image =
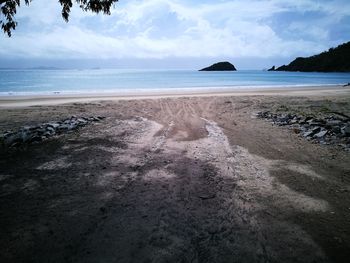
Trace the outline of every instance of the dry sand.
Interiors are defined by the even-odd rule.
[[[264,93],[218,94],[189,94],[180,98],[180,94],[162,94],[160,98],[121,99],[116,97],[81,98],[46,98],[43,102],[37,98],[8,101],[0,98],[0,131],[66,118],[73,114],[79,116],[102,115],[108,117],[103,121],[83,128],[75,132],[59,136],[43,143],[18,149],[0,149],[0,246],[1,262],[346,262],[350,255],[350,154],[337,147],[314,144],[284,128],[274,126],[253,116],[259,110],[277,110],[281,107],[316,114],[325,114],[325,108],[350,114],[350,89],[340,87],[332,91],[328,88],[278,92],[270,90]],[[47,103],[52,105],[27,106]]]

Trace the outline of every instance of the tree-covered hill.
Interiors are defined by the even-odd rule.
[[[276,69],[276,71],[291,71],[314,72],[350,72],[350,41],[335,48],[331,48],[327,51],[321,53],[310,57],[298,57],[288,65],[284,65]]]

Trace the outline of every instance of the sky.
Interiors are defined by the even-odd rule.
[[[207,0],[121,0],[113,7],[111,15],[96,14],[84,12],[77,7],[73,8],[68,24],[61,18],[61,7],[57,0],[33,0],[29,7],[22,4],[16,15],[18,26],[10,39],[4,34],[0,35],[0,67],[25,67],[48,66],[75,68],[94,67],[139,68],[169,68],[197,69],[219,61],[230,61],[239,69],[262,69],[287,64],[296,57],[313,55],[350,40],[350,0],[321,0],[317,1],[307,0],[254,0],[250,1],[222,0],[211,1]]]

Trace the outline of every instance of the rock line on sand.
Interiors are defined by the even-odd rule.
[[[82,117],[78,117],[73,115],[69,118],[61,121],[53,121],[34,126],[25,126],[14,132],[12,131],[8,131],[0,135],[0,145],[2,144],[8,147],[17,147],[26,144],[31,144],[40,142],[45,140],[53,136],[73,131],[79,128],[79,127],[83,127],[93,122],[99,121],[105,118],[101,116]]]
[[[287,126],[291,129],[296,133],[301,134],[305,139],[312,140],[321,144],[328,144],[339,145],[344,149],[348,151],[350,150],[350,119],[347,119],[334,116],[334,115],[323,118],[316,118],[312,116],[308,116],[304,117],[293,114],[275,114],[269,111],[262,111],[264,112],[259,112],[255,115],[259,118],[271,120],[273,124],[280,126]]]

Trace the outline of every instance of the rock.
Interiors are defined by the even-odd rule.
[[[325,131],[321,131],[315,134],[314,137],[319,138],[321,138],[325,136],[328,132],[327,130],[323,130]]]
[[[305,122],[311,121],[314,119],[312,118],[314,117],[308,116],[305,118]]]
[[[341,125],[342,123],[342,121],[340,120],[329,120],[326,122],[326,126],[330,127],[337,126]]]
[[[227,62],[219,62],[212,65],[208,67],[202,69],[199,71],[236,71],[236,69],[234,65],[226,61]]]
[[[52,129],[56,129],[61,125],[59,123],[48,123],[48,126],[54,128]]]
[[[266,71],[275,71],[275,66],[272,66],[271,68]]]
[[[72,123],[68,125],[68,131],[71,131],[77,129],[78,127],[76,123]]]
[[[315,133],[311,131],[308,131],[303,133],[303,137],[310,137]]]
[[[288,116],[285,116],[277,117],[277,122],[282,125],[287,125],[290,119],[290,116],[286,115]]]
[[[46,126],[46,131],[52,133],[56,132],[55,131],[55,129],[53,127],[49,126],[47,128]]]
[[[50,132],[46,132],[42,135],[47,138],[51,136],[51,133]]]
[[[40,135],[44,134],[46,131],[46,129],[45,128],[41,128],[41,127],[37,129],[34,131]]]
[[[22,140],[23,142],[27,142],[31,137],[32,135],[30,131],[29,130],[27,131],[22,131],[21,134]]]
[[[10,146],[14,144],[15,143],[19,143],[23,142],[23,140],[20,134],[12,134],[9,136],[4,138],[4,141],[5,145]]]
[[[335,134],[341,134],[341,130],[340,126],[332,126],[331,129]]]
[[[348,124],[341,129],[341,133],[348,137],[350,137],[350,124]]]
[[[60,125],[58,128],[59,131],[68,130],[69,129],[69,125],[65,123],[65,124]]]
[[[30,138],[28,142],[31,143],[41,142],[42,141],[42,137],[40,136],[32,136],[34,137]]]
[[[77,129],[90,123],[94,121],[99,121],[105,118],[101,116],[93,117],[95,116],[78,118],[74,115],[68,119],[61,121],[50,122],[35,126],[25,126],[18,130],[17,132],[7,131],[0,135],[0,144],[3,144],[7,146],[18,146],[24,143],[36,143],[45,140],[50,137],[56,134],[56,132],[60,134],[64,132],[69,132]]]
[[[312,120],[308,122],[310,126],[323,126],[323,123],[319,121],[315,120]]]
[[[80,125],[84,125],[88,123],[85,119],[80,118],[78,119],[77,120]]]
[[[321,129],[321,128],[317,126],[313,128],[310,130],[314,133],[318,133]]]

